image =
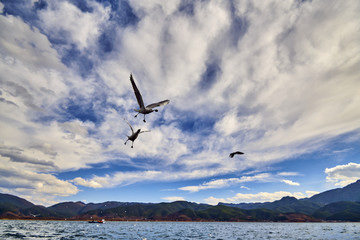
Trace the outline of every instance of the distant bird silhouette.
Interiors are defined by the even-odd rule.
[[[237,154],[241,155],[245,153],[238,151],[230,153],[229,157],[231,158],[235,157],[233,156]]]
[[[166,105],[170,102],[170,100],[166,100],[155,103],[150,104],[145,107],[142,97],[139,90],[138,89],[133,78],[132,74],[130,75],[130,79],[136,98],[140,108],[138,109],[134,109],[134,110],[139,113],[134,116],[136,117],[140,113],[144,115],[144,117],[143,121],[146,122],[145,117],[145,115],[150,113],[154,111],[157,112],[159,111],[156,109],[154,110],[153,108],[161,106]]]
[[[125,142],[124,144],[126,145],[127,141],[130,141],[128,140],[132,141],[132,145],[131,148],[133,148],[133,144],[134,142],[137,138],[140,133],[149,132],[151,131],[141,131],[141,129],[138,129],[135,133],[132,127],[129,122],[124,119],[126,121],[130,128],[132,132],[133,133],[129,136],[127,136],[128,138]]]

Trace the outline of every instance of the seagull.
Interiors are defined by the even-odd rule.
[[[146,122],[145,117],[145,115],[150,113],[154,111],[157,112],[159,111],[156,109],[154,110],[153,108],[161,106],[166,105],[170,102],[170,100],[166,100],[155,103],[150,104],[145,107],[142,97],[139,90],[138,89],[132,76],[132,74],[130,74],[130,79],[135,95],[140,108],[138,109],[134,109],[134,110],[139,113],[134,116],[136,117],[140,113],[144,115],[143,123],[144,122]]]
[[[229,157],[232,158],[233,158],[235,154],[239,154],[240,155],[245,154],[243,152],[238,151],[230,153]]]
[[[128,140],[132,141],[132,145],[131,148],[133,148],[133,144],[134,142],[137,138],[140,133],[149,132],[151,131],[141,131],[141,129],[138,129],[135,133],[132,127],[129,122],[125,120],[129,126],[132,132],[133,133],[129,136],[127,136],[128,138],[125,142],[124,144],[126,145],[127,141],[130,141]]]

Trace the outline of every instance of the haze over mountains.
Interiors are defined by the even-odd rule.
[[[285,197],[279,200],[273,202],[257,203],[242,203],[236,204],[220,203],[216,206],[180,201],[169,203],[150,203],[118,202],[112,201],[101,203],[64,202],[48,207],[33,204],[27,200],[8,194],[0,194],[0,218],[11,219],[58,219],[85,220],[99,218],[104,218],[108,220],[158,220],[181,221],[324,221],[360,221],[360,179],[358,181],[347,186],[323,192],[306,199],[297,199],[293,197]]]

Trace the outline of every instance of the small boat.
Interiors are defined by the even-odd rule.
[[[88,221],[88,223],[105,223],[105,220],[103,219],[101,220],[96,220],[98,221],[92,220]]]

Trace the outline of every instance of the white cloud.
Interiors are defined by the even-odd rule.
[[[241,183],[248,182],[252,182],[256,181],[261,182],[273,181],[273,177],[270,174],[266,173],[256,175],[252,176],[244,176],[240,178],[219,179],[204,183],[198,186],[188,186],[179,188],[179,190],[187,191],[192,192],[197,192],[201,190],[212,189],[223,188],[227,187]]]
[[[301,175],[297,172],[281,172],[276,174],[279,176],[297,176]]]
[[[98,187],[107,188],[118,186],[123,186],[135,183],[147,181],[160,182],[167,181],[169,182],[181,180],[201,179],[206,177],[219,175],[221,173],[227,173],[231,170],[226,168],[214,169],[208,169],[203,169],[187,171],[160,171],[156,170],[134,171],[115,172],[115,173],[102,176],[94,176],[90,179],[77,178],[72,180],[74,182],[79,185],[90,187],[94,186]],[[241,182],[253,181],[257,180],[262,181],[267,181],[260,179],[268,174],[259,174],[258,176],[250,177],[244,177]]]
[[[187,191],[192,192],[197,192],[202,190],[211,189],[225,188],[242,183],[249,182],[280,182],[278,181],[294,186],[300,186],[299,182],[295,182],[290,180],[283,179],[279,179],[278,176],[288,176],[292,176],[297,173],[292,173],[288,172],[290,173],[280,173],[275,175],[268,173],[261,173],[256,175],[250,176],[244,176],[240,178],[236,178],[220,179],[209,181],[197,186],[187,186],[179,188],[179,190]],[[249,188],[242,186],[241,187],[249,190]]]
[[[164,12],[165,15],[169,15],[173,13],[177,8],[180,2],[180,0],[170,1],[163,0],[159,0],[143,2],[141,3],[137,1],[131,0],[130,2],[132,7],[133,7],[137,14],[142,15],[140,14],[144,14],[144,12],[149,13],[156,11],[159,9]]]
[[[52,37],[66,40],[77,45],[79,49],[84,50],[84,49],[94,45],[101,32],[101,29],[109,18],[110,8],[103,8],[101,4],[99,4],[94,1],[86,1],[93,8],[92,12],[83,12],[74,5],[66,1],[50,1],[48,7],[44,10],[39,11],[39,16],[41,20],[42,26]]]
[[[0,162],[0,189],[1,191],[19,196],[26,197],[27,200],[36,202],[38,204],[42,204],[46,205],[53,204],[56,200],[57,197],[64,197],[73,195],[79,192],[78,188],[69,182],[61,180],[57,178],[51,174],[41,173],[37,173],[33,171],[24,169],[24,167],[22,164],[15,162],[11,162],[7,159],[3,157],[0,157],[1,161]]]
[[[226,199],[222,198],[217,198],[210,196],[212,197],[210,197],[206,199],[204,199],[205,203],[212,205],[216,205],[220,202],[226,202]]]
[[[22,65],[17,61],[20,61],[26,65],[26,67],[35,67],[36,69],[43,68],[49,71],[52,69],[64,70],[63,64],[59,61],[59,57],[56,51],[51,46],[51,44],[45,35],[41,34],[38,28],[30,26],[23,22],[20,18],[9,15],[0,15],[0,25],[2,30],[0,34],[0,44],[2,51],[0,52],[1,56],[2,64],[1,63],[2,68],[3,76],[8,76],[7,68],[11,68],[16,64]],[[22,75],[20,71],[19,75]]]
[[[323,55],[323,51],[300,47],[294,50],[292,45],[283,42],[294,41],[298,44],[307,43],[313,39],[334,46],[338,46],[347,39],[352,42],[360,37],[358,30],[349,31],[338,28],[343,34],[333,38],[328,38],[328,34],[319,34],[312,28],[308,28],[305,22],[314,20],[316,9],[329,8],[330,12],[323,12],[324,20],[315,22],[315,28],[324,31],[323,26],[332,26],[333,16],[337,15],[343,24],[356,13],[350,8],[339,10],[339,6],[332,8],[332,5],[320,6],[307,3],[299,7],[290,4],[276,5],[273,14],[287,9],[286,13],[278,16],[263,12],[262,17],[257,17],[256,11],[264,11],[267,7],[258,3],[249,3],[252,7],[243,6],[241,14],[249,19],[251,26],[239,43],[238,47],[241,54],[230,52],[223,65],[224,76],[233,76],[233,91],[223,95],[232,99],[231,103],[246,107],[253,107],[256,112],[248,116],[241,116],[241,111],[237,114],[230,112],[215,125],[225,134],[236,133],[238,129],[263,133],[262,137],[257,139],[244,139],[243,143],[250,142],[249,146],[244,146],[253,151],[263,151],[267,149],[271,151],[279,151],[281,146],[287,146],[288,150],[279,158],[286,158],[292,155],[312,150],[310,142],[313,144],[320,140],[323,145],[325,140],[344,132],[352,131],[358,128],[359,110],[359,86],[354,77],[360,73],[354,67],[355,62],[359,62],[359,58],[351,54],[350,48],[348,54],[342,55],[342,49],[336,49]],[[337,69],[333,67],[332,61],[341,62],[347,62],[348,66],[342,65]],[[310,62],[302,62],[296,58],[301,55]],[[337,31],[332,28],[326,29],[332,34]],[[339,73],[330,78],[332,70]],[[360,25],[358,20],[356,24],[351,24],[350,28]],[[287,51],[286,55],[280,54],[283,50]],[[351,32],[356,32],[356,38]],[[310,75],[317,75],[316,79]],[[341,113],[334,116],[334,112]],[[318,68],[324,64],[324,68]],[[348,10],[350,15],[345,14]],[[333,23],[338,26],[339,22]],[[234,84],[237,79],[238,85]],[[347,107],[343,108],[345,102]]]
[[[56,51],[52,47],[46,36],[34,27],[30,27],[19,18],[9,15],[0,17],[0,25],[6,29],[11,29],[8,34],[1,34],[2,51],[0,61],[0,69],[3,74],[0,83],[1,97],[2,101],[0,103],[2,108],[0,125],[2,130],[1,143],[6,148],[18,148],[20,153],[6,155],[12,160],[22,161],[26,162],[25,169],[48,171],[71,169],[78,169],[85,166],[89,163],[102,162],[103,158],[99,156],[101,152],[101,146],[97,140],[89,138],[87,131],[92,128],[91,124],[81,122],[77,120],[57,122],[62,117],[57,115],[58,106],[63,99],[67,97],[70,91],[68,77],[81,85],[80,78],[71,71],[63,72],[66,68],[61,62]],[[44,123],[41,118],[54,119]],[[30,162],[39,164],[30,166]],[[43,163],[48,163],[47,168]],[[88,88],[82,87],[83,91]]]
[[[94,188],[101,188],[102,186],[101,184],[93,180],[87,180],[89,181],[82,179],[84,178],[78,177],[74,179],[70,182],[76,183],[74,184],[78,185]]]
[[[236,112],[231,111],[226,114],[220,121],[216,122],[215,127],[216,130],[222,134],[226,136],[230,135],[231,134],[236,134],[238,131],[243,130],[252,129],[257,126],[258,126],[259,123],[255,116],[243,117],[239,119]]]
[[[342,187],[354,182],[360,179],[360,164],[359,164],[351,162],[345,165],[339,165],[332,168],[327,168],[326,167],[325,172],[327,175],[326,180],[329,182],[334,182],[336,186],[342,186]]]
[[[147,4],[132,2],[132,4],[138,4],[143,6],[135,6],[142,9],[142,18],[136,28],[127,29],[122,37],[124,48],[120,57],[119,61],[134,73],[141,84],[146,99],[150,99],[149,94],[153,96],[162,96],[165,92],[168,99],[173,100],[170,103],[180,109],[193,111],[195,107],[199,106],[198,111],[204,113],[204,109],[200,107],[208,98],[199,98],[202,92],[197,92],[197,84],[199,83],[201,74],[205,69],[205,63],[208,58],[208,51],[229,25],[229,18],[225,3],[206,3],[198,2],[194,3],[194,9],[195,15],[191,17],[178,13],[164,12],[160,10],[162,8],[148,8]]]
[[[62,103],[76,87],[82,88],[82,92],[86,92],[93,86],[83,85],[83,80],[71,70],[66,68],[60,61],[60,57],[44,33],[39,31],[36,27],[30,26],[17,17],[8,15],[0,17],[0,24],[2,29],[8,29],[5,34],[0,33],[0,45],[2,50],[0,54],[0,69],[2,76],[0,81],[1,109],[1,116],[0,127],[2,131],[0,139],[1,155],[9,164],[3,166],[2,172],[12,177],[4,179],[1,187],[2,191],[21,196],[40,204],[46,205],[55,203],[59,197],[69,196],[77,193],[78,189],[69,182],[58,179],[50,173],[87,167],[88,164],[103,162],[102,147],[98,139],[90,137],[88,132],[95,127],[90,123],[77,120],[64,121],[59,114]],[[50,119],[45,122],[41,119]]]
[[[299,186],[301,185],[297,182],[296,182],[289,180],[284,179],[280,181],[284,182],[283,183],[293,186]]]
[[[171,202],[178,201],[185,201],[185,198],[177,196],[168,196],[170,197],[165,197],[161,199]]]

